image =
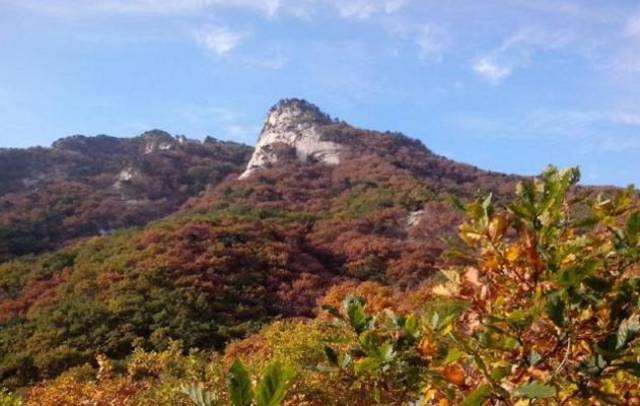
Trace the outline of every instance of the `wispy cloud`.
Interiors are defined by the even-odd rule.
[[[552,31],[539,28],[526,28],[518,31],[504,40],[498,47],[473,59],[471,65],[473,71],[482,78],[495,85],[500,83],[509,76],[517,69],[527,66],[530,62],[535,52],[557,50],[566,47],[574,41],[574,34],[570,31]]]
[[[197,12],[211,8],[241,8],[254,10],[262,13],[270,17],[276,14],[280,11],[282,4],[281,0],[104,0],[98,1],[76,0],[6,0],[9,4],[34,11],[52,14],[68,15],[92,13],[99,14],[154,14],[165,15]]]
[[[473,61],[472,68],[474,72],[491,83],[492,84],[496,85],[511,74],[512,68],[508,66],[501,66],[489,56],[482,56]]]
[[[625,35],[631,37],[638,37],[640,40],[640,15],[637,15],[628,20],[628,21],[625,28]]]
[[[433,61],[434,60],[441,60],[448,41],[443,30],[428,24],[423,26],[419,29],[415,39],[415,42],[419,49],[419,57],[423,60]]]
[[[390,14],[399,10],[410,0],[103,0],[99,1],[77,0],[3,0],[9,5],[38,12],[61,15],[74,15],[91,13],[112,15],[125,14],[152,14],[161,15],[184,14],[216,9],[245,9],[259,12],[269,18],[281,14],[301,18],[307,18],[323,5],[327,5],[337,11],[342,18],[366,19],[375,14],[382,13]]]
[[[220,26],[209,26],[195,31],[195,37],[198,43],[206,49],[213,52],[219,56],[222,56],[228,53],[241,44],[250,34],[246,32],[235,32],[226,27]]]
[[[390,14],[399,11],[407,2],[407,0],[336,0],[334,3],[341,17],[345,18],[366,19],[377,13],[383,13]]]
[[[588,5],[573,1],[551,0],[538,0],[534,1],[524,0],[507,0],[508,3],[520,8],[551,15],[561,15],[565,17],[576,17],[601,20],[606,17],[602,12]]]

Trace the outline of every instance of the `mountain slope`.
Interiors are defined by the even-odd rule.
[[[105,136],[92,137],[76,136],[56,141],[51,148],[40,148],[0,150],[0,261],[24,254],[40,252],[61,246],[66,242],[79,237],[108,233],[119,228],[144,224],[153,219],[161,217],[177,209],[188,197],[195,196],[231,173],[238,173],[245,165],[252,148],[242,145],[209,139],[202,144],[182,137],[175,138],[164,132],[155,130],[131,139],[122,139]]]
[[[228,340],[246,335],[264,322],[278,316],[312,316],[317,301],[330,287],[345,281],[375,281],[401,289],[415,287],[431,277],[447,239],[453,239],[460,217],[447,201],[453,198],[467,200],[480,191],[493,191],[499,198],[518,178],[487,172],[434,155],[423,144],[402,135],[363,130],[333,120],[309,103],[297,99],[280,102],[270,112],[256,149],[242,176],[239,162],[249,161],[246,146],[191,145],[166,147],[169,139],[162,137],[153,143],[137,141],[137,168],[143,168],[146,181],[135,183],[136,171],[121,172],[131,162],[124,159],[77,177],[92,185],[106,185],[108,192],[98,188],[95,197],[112,196],[124,208],[130,192],[151,201],[148,208],[165,201],[165,211],[153,212],[156,217],[177,207],[183,199],[206,187],[179,192],[185,183],[168,161],[188,174],[193,161],[206,167],[210,149],[220,148],[218,158],[230,176],[212,176],[205,194],[189,199],[178,211],[147,226],[75,243],[53,253],[0,264],[0,380],[11,386],[58,374],[72,366],[92,361],[98,353],[121,359],[138,346],[148,349],[164,349],[171,339],[181,340],[186,347],[221,348]],[[96,149],[86,146],[96,142],[114,144],[113,151],[123,147],[118,139],[74,138],[48,152],[37,150],[29,153],[71,155],[76,169],[67,173],[83,173],[82,157]],[[26,196],[30,188],[15,181],[29,171],[25,170],[3,182],[4,189]],[[125,225],[146,223],[152,212],[143,211],[148,217],[135,217]],[[178,197],[167,202],[164,198],[177,189]],[[36,194],[32,206],[44,207]],[[106,183],[93,182],[106,172]],[[160,182],[159,190],[148,186]]]

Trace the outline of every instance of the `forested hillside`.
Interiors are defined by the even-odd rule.
[[[116,404],[231,404],[236,405],[315,404],[526,404],[532,399],[575,405],[582,401],[629,404],[636,401],[638,315],[637,266],[640,225],[635,191],[577,189],[578,171],[549,169],[537,180],[488,172],[438,156],[417,141],[400,134],[362,130],[332,119],[308,103],[297,99],[280,102],[269,113],[255,151],[238,144],[185,142],[154,133],[126,141],[107,137],[66,139],[51,149],[0,152],[22,162],[2,182],[2,224],[5,262],[0,265],[0,383],[9,391],[0,401],[39,405]],[[56,211],[72,182],[96,205],[83,206],[71,199],[67,208]],[[46,175],[57,182],[29,183],[24,180]],[[44,223],[32,213],[55,214],[55,219]],[[36,238],[42,245],[31,245],[22,235]],[[44,250],[48,253],[21,257],[17,255]],[[111,231],[98,236],[106,223]],[[15,228],[29,219],[27,229]],[[131,205],[132,198],[146,203]]]
[[[183,137],[173,137],[163,131],[154,130],[134,138],[124,139],[106,136],[89,137],[73,136],[56,141],[51,148],[0,149],[0,262],[18,256],[57,248],[78,237],[110,233],[119,228],[145,224],[150,220],[162,217],[176,210],[187,198],[195,196],[224,179],[228,174],[241,172],[249,158],[252,148],[240,144],[218,141],[210,137],[203,143],[191,141]]]

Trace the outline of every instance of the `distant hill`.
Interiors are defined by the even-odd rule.
[[[228,174],[241,172],[253,150],[245,145],[208,139],[202,143],[189,140],[184,137],[173,137],[162,131],[154,130],[130,139],[100,135],[96,137],[74,136],[57,140],[51,148],[9,149],[0,150],[0,261],[18,256],[57,248],[76,238],[109,233],[120,228],[145,224],[150,220],[162,217],[176,210],[187,198],[195,196],[224,179]]]

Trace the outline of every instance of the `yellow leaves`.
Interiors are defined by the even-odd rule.
[[[512,245],[507,248],[505,255],[506,260],[511,264],[517,262],[520,258],[522,254],[522,251],[518,245]]]
[[[469,246],[474,246],[485,240],[495,243],[502,239],[510,225],[510,219],[506,213],[500,213],[491,218],[486,226],[482,224],[481,225],[477,225],[466,223],[460,226],[459,230],[460,230],[459,234],[462,240]]]
[[[469,246],[474,246],[481,241],[483,237],[482,234],[477,231],[472,225],[468,224],[464,224],[460,226],[460,230],[459,234],[461,239]]]
[[[418,345],[417,350],[422,357],[426,359],[430,359],[437,354],[437,348],[435,344],[427,338],[423,338]]]
[[[458,364],[452,364],[444,367],[441,376],[447,381],[458,386],[464,385],[465,380],[465,374],[463,368]]]
[[[436,295],[450,297],[458,295],[460,292],[460,275],[457,270],[440,270],[447,280],[446,282],[435,286],[432,290],[432,293]]]
[[[572,350],[574,354],[580,354],[578,355],[586,359],[587,355],[588,355],[592,353],[591,347],[591,343],[589,341],[585,340],[580,340],[573,348]]]
[[[615,383],[613,379],[606,379],[602,381],[601,390],[606,393],[612,394],[616,393],[616,387]]]
[[[442,398],[442,395],[439,390],[435,389],[428,385],[422,391],[423,395],[423,399],[421,405],[425,405],[450,406],[451,404],[446,398]]]
[[[432,293],[436,295],[450,297],[455,295],[459,292],[458,291],[457,289],[453,289],[449,288],[450,284],[442,284],[436,286],[432,289]]]
[[[500,240],[504,235],[509,225],[509,219],[505,213],[500,213],[492,218],[487,229],[488,235],[492,242],[496,242]]]
[[[99,368],[97,376],[97,379],[100,380],[108,379],[112,377],[114,368],[112,363],[110,359],[108,359],[104,354],[99,354],[96,358]]]
[[[564,258],[561,263],[564,266],[570,266],[575,264],[577,259],[576,255],[572,253],[571,253]]]
[[[490,253],[485,256],[482,260],[481,264],[482,268],[488,271],[494,272],[499,271],[501,267],[500,260],[497,254],[493,253]]]
[[[591,319],[594,315],[593,309],[590,307],[581,311],[578,317],[578,321],[585,321]]]
[[[429,385],[427,385],[423,390],[423,392],[424,400],[428,402],[434,401],[438,395],[439,391],[438,390],[433,388]]]
[[[112,379],[107,379],[98,383],[94,382],[79,382],[71,376],[64,376],[50,383],[44,383],[34,387],[30,390],[25,403],[26,405],[43,406],[65,406],[88,405],[124,405],[131,404],[136,395],[144,389],[144,385],[124,378]]]

